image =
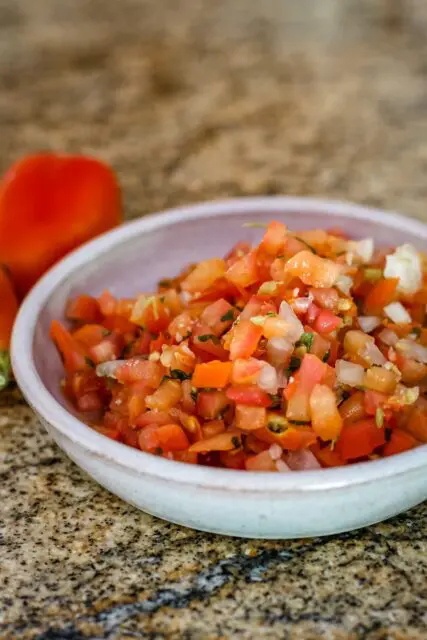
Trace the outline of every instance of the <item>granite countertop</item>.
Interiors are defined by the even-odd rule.
[[[352,200],[395,209],[426,219],[427,184],[427,4],[397,0],[301,0],[292,3],[281,0],[60,0],[0,0],[0,171],[20,154],[45,147],[93,153],[112,163],[123,184],[128,218],[168,206],[215,197],[265,193],[310,194]],[[427,638],[427,505],[423,505],[388,522],[358,532],[326,538],[283,542],[246,541],[199,533],[151,518],[104,491],[64,456],[39,425],[16,388],[0,395],[0,639],[58,640],[160,638],[217,639],[242,638],[372,640]]]

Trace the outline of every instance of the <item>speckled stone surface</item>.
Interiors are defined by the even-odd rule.
[[[167,206],[216,197],[262,193],[312,194],[358,201],[399,210],[427,220],[427,4],[419,0],[298,0],[178,0],[0,0],[0,171],[21,153],[41,148],[91,152],[114,164],[124,187],[127,217],[134,217]],[[0,396],[0,638],[49,640],[118,639],[259,639],[399,640],[427,638],[427,505],[367,530],[329,538],[286,542],[245,541],[198,533],[156,520],[135,510],[96,485],[60,452],[36,421],[16,389]]]

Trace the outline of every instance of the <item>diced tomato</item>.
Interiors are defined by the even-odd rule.
[[[202,323],[207,326],[214,335],[218,336],[222,334],[226,329],[232,325],[236,315],[234,308],[225,300],[221,298],[205,308],[200,317]]]
[[[109,332],[104,326],[97,324],[86,324],[75,331],[74,331],[72,335],[74,339],[87,348],[95,345],[102,341],[106,336]]]
[[[260,428],[254,432],[258,439],[267,443],[272,444],[277,443],[284,449],[292,451],[308,447],[315,443],[317,439],[316,434],[312,428],[307,426],[292,426],[286,427],[281,431],[273,431],[267,427]]]
[[[229,302],[241,295],[241,290],[236,287],[236,286],[225,278],[219,278],[210,286],[198,293],[194,294],[194,299],[200,302],[205,302],[214,301],[220,298],[226,299]]]
[[[415,407],[410,411],[409,416],[404,428],[407,432],[411,434],[414,438],[423,443],[427,443],[427,413],[419,407]]]
[[[313,326],[315,330],[321,334],[328,334],[337,329],[342,325],[342,319],[338,316],[337,316],[327,309],[323,309],[317,316],[314,322]]]
[[[310,407],[312,428],[323,441],[334,440],[339,436],[343,425],[343,421],[338,411],[335,395],[331,389],[325,385],[316,384],[310,396]]]
[[[158,437],[160,447],[165,451],[179,451],[188,448],[190,443],[184,431],[181,426],[174,424],[166,424],[158,427],[157,434],[157,439]]]
[[[238,241],[226,255],[224,259],[229,267],[235,262],[242,258],[245,255],[250,252],[252,247],[249,243],[242,241]]]
[[[388,398],[388,396],[382,393],[376,391],[370,390],[366,390],[364,394],[364,408],[367,415],[371,416],[375,416],[377,409],[382,408],[386,402]]]
[[[232,450],[230,451],[221,451],[220,456],[220,460],[223,465],[227,468],[238,470],[243,470],[245,467],[245,462],[246,456],[242,450],[237,451]]]
[[[103,407],[103,403],[100,397],[97,392],[91,391],[80,396],[76,399],[78,411],[87,412],[93,412],[100,411]]]
[[[238,358],[249,358],[255,351],[263,332],[263,328],[254,324],[249,320],[241,320],[234,328],[230,348],[230,359],[235,360]]]
[[[315,356],[311,354],[306,354],[303,359],[299,370],[295,375],[295,384],[289,385],[284,394],[288,402],[286,414],[287,418],[291,420],[307,422],[310,420],[309,399],[315,385],[321,383],[327,370],[325,364]]]
[[[276,465],[270,455],[269,450],[267,450],[255,455],[250,456],[246,459],[245,468],[249,471],[277,471]]]
[[[98,302],[101,313],[105,316],[113,315],[115,312],[117,304],[116,298],[112,295],[110,291],[106,290],[102,294],[98,299]]]
[[[135,426],[139,428],[143,428],[150,425],[156,425],[158,426],[168,424],[172,421],[169,412],[165,412],[150,410],[140,414],[135,421]]]
[[[389,441],[385,443],[383,450],[383,455],[386,457],[409,450],[413,448],[419,444],[417,440],[410,434],[400,429],[393,429],[391,432]]]
[[[227,362],[214,361],[196,365],[192,378],[192,384],[196,387],[221,388],[226,387],[230,380],[232,369],[232,362]]]
[[[224,361],[228,360],[228,352],[224,349],[216,335],[212,333],[211,327],[199,322],[193,327],[192,342],[192,349],[194,346],[197,350],[196,355],[200,351],[206,352],[219,360]]]
[[[271,400],[270,396],[256,385],[235,385],[227,388],[226,394],[228,398],[237,404],[242,404],[252,406],[256,406],[267,407],[271,405]]]
[[[181,386],[179,382],[175,380],[167,380],[162,383],[152,395],[146,397],[146,404],[149,409],[163,411],[167,411],[178,404],[181,399]]]
[[[140,296],[136,301],[130,319],[132,322],[153,333],[158,333],[166,330],[171,320],[171,314],[170,310],[165,303],[164,296]]]
[[[331,449],[331,445],[327,445],[322,447],[317,443],[311,447],[311,450],[315,456],[322,466],[327,468],[332,467],[337,467],[345,465],[339,454],[335,449]]]
[[[212,437],[212,438],[201,440],[193,444],[189,448],[190,452],[194,452],[201,453],[213,451],[230,451],[240,447],[241,441],[237,432],[233,431],[228,431]]]
[[[229,405],[229,400],[223,391],[200,391],[197,396],[197,413],[204,418],[211,420],[221,417]]]
[[[339,411],[341,416],[346,424],[352,422],[356,422],[366,417],[365,402],[365,395],[362,391],[357,391],[344,401],[340,404]]]
[[[287,228],[285,224],[277,221],[272,221],[268,226],[260,245],[265,252],[272,256],[275,256],[279,253],[283,253],[284,246],[287,241]]]
[[[259,407],[249,406],[242,404],[237,404],[235,410],[235,416],[236,426],[240,429],[246,431],[251,431],[262,428],[265,424],[267,415],[265,407]]]
[[[213,420],[205,422],[205,423],[202,429],[202,433],[203,439],[207,439],[223,433],[225,429],[224,421],[219,419],[220,420]]]
[[[51,324],[50,335],[62,356],[65,368],[67,372],[72,373],[76,371],[80,371],[90,369],[91,366],[88,360],[86,351],[81,343],[76,340],[65,328],[62,324],[55,320],[53,320]]]
[[[399,278],[389,278],[381,280],[373,286],[369,293],[366,297],[364,303],[364,307],[366,315],[375,315],[382,314],[384,307],[394,300],[396,289],[399,283]]]
[[[158,427],[154,425],[146,427],[142,429],[137,437],[139,446],[142,451],[153,452],[160,448],[160,441],[158,435]]]
[[[98,323],[103,319],[98,301],[93,297],[86,295],[81,295],[68,301],[66,309],[66,317],[71,320],[87,323]]]
[[[240,385],[250,384],[256,382],[260,373],[264,366],[263,362],[254,358],[243,359],[239,358],[233,361],[233,366],[232,370],[231,381],[233,384]]]
[[[310,288],[309,292],[313,298],[316,305],[324,309],[326,309],[334,313],[336,313],[338,309],[339,296],[337,290],[333,288]]]
[[[225,274],[225,277],[236,286],[240,288],[245,288],[255,283],[259,279],[257,265],[257,256],[256,251],[252,251],[245,255],[228,268]]]
[[[125,318],[121,316],[113,314],[107,317],[104,321],[104,327],[111,332],[115,332],[123,334],[129,334],[134,337],[138,329],[136,325]]]
[[[192,293],[200,292],[211,286],[215,281],[224,276],[226,270],[226,266],[224,260],[215,258],[200,262],[187,276],[181,283],[181,287],[184,291]]]
[[[97,364],[116,359],[119,357],[123,349],[124,345],[123,337],[117,333],[112,333],[107,336],[99,343],[93,346],[88,349],[89,357]]]
[[[370,419],[367,419],[344,425],[336,446],[337,452],[344,461],[353,460],[367,456],[385,443],[385,433],[384,428],[378,428],[374,420]]]

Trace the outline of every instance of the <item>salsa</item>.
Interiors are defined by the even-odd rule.
[[[108,437],[151,454],[186,463],[243,470],[280,472],[335,467],[397,454],[427,442],[427,331],[426,325],[427,259],[410,244],[387,248],[375,247],[372,239],[352,240],[340,229],[292,231],[278,220],[265,225],[264,235],[257,247],[240,241],[222,258],[209,258],[159,282],[156,292],[118,299],[107,290],[98,297],[81,295],[69,301],[66,310],[69,328],[54,319],[50,332],[64,362],[63,392],[91,427]]]

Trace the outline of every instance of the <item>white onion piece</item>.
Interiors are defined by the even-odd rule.
[[[276,468],[278,472],[289,472],[291,471],[287,464],[281,459],[278,459],[276,462]]]
[[[287,387],[288,382],[288,378],[283,368],[278,368],[277,370],[276,368],[278,384],[279,389],[283,389]]]
[[[181,291],[179,294],[179,296],[184,305],[188,304],[189,302],[192,298],[192,294],[186,291]]]
[[[339,383],[354,387],[363,385],[364,375],[364,370],[362,366],[358,364],[353,363],[343,360],[337,360],[335,366],[337,379]]]
[[[280,459],[283,453],[283,449],[276,443],[270,446],[269,451],[270,456],[272,460],[276,461]]]
[[[265,392],[273,394],[277,393],[278,387],[278,380],[277,373],[274,367],[268,363],[264,363],[264,365],[260,372],[258,376],[257,383],[260,388]]]
[[[285,338],[275,337],[269,339],[266,346],[268,362],[274,366],[277,367],[284,364],[288,359],[292,353],[294,349],[294,345],[290,341]]]
[[[297,313],[301,313],[302,314],[307,312],[312,300],[310,297],[299,297],[294,299],[292,303],[292,307]]]
[[[381,323],[381,318],[374,316],[359,316],[358,321],[361,328],[365,333],[369,333],[378,327]]]
[[[338,278],[335,284],[335,287],[340,290],[340,291],[346,295],[350,295],[350,292],[353,285],[353,279],[349,276],[343,274],[338,277]]]
[[[367,360],[372,364],[381,366],[386,364],[387,360],[380,350],[375,344],[374,342],[368,342],[361,356],[363,358]]]
[[[394,302],[384,307],[384,312],[387,316],[393,322],[397,324],[404,324],[412,322],[411,316],[405,308],[400,302]]]
[[[393,254],[386,256],[386,264],[384,274],[385,278],[399,278],[397,290],[406,294],[412,294],[422,287],[422,261],[419,253],[411,244],[405,244],[398,247]]]
[[[399,339],[396,333],[390,329],[385,328],[379,333],[378,337],[381,341],[389,346],[395,346]]]
[[[416,343],[411,340],[403,339],[396,342],[395,348],[409,358],[417,361],[423,363],[427,364],[427,347]]]
[[[128,361],[125,360],[115,360],[111,361],[107,361],[97,365],[96,370],[96,375],[100,377],[110,377],[115,378],[115,371],[122,365]]]
[[[288,332],[286,337],[292,342],[294,343],[298,341],[304,331],[304,327],[296,315],[291,307],[286,301],[282,301],[279,311],[279,315],[288,325]]]
[[[299,471],[314,470],[321,469],[321,466],[312,452],[306,449],[296,451],[288,452],[284,455],[284,461],[292,471]]]

